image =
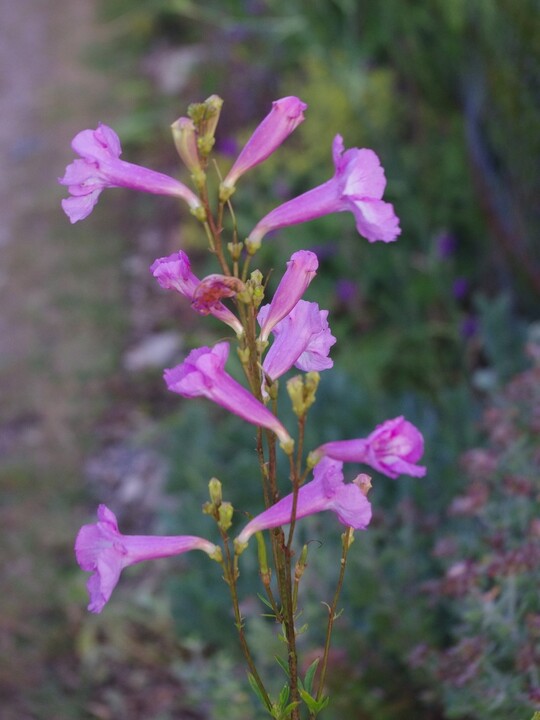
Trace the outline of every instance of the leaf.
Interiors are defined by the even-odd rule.
[[[289,668],[288,665],[285,660],[284,660],[278,656],[274,656],[276,661],[280,666],[283,670],[288,678],[290,678]]]
[[[305,675],[304,682],[304,688],[310,695],[313,691],[313,683],[315,675],[318,665],[320,661],[320,656],[312,662],[307,671]]]
[[[262,694],[261,689],[260,689],[254,676],[250,673],[248,673],[248,677],[249,683],[252,689],[255,694],[261,701],[265,708],[267,710],[266,704],[266,700]]]
[[[265,598],[262,594],[258,593],[257,592],[257,596],[261,601],[263,603],[269,608],[272,610],[274,610],[273,609],[272,605],[267,598]],[[274,616],[276,615],[271,615]]]
[[[278,701],[279,703],[281,709],[282,707],[282,712],[288,700],[290,692],[290,687],[286,684],[285,684],[280,692]]]

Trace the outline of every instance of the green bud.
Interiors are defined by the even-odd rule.
[[[219,120],[222,107],[224,102],[222,98],[214,94],[209,96],[204,103],[205,109],[205,118],[206,122],[205,133],[209,136],[213,138],[215,134],[216,128]]]
[[[263,281],[263,276],[260,270],[256,269],[257,270],[252,271],[250,275],[250,279],[254,286],[258,286],[262,285]]]
[[[204,103],[193,103],[188,106],[187,114],[193,122],[197,129],[203,121],[205,117],[206,112],[206,108]]]
[[[320,375],[317,371],[312,371],[307,373],[305,377],[305,387],[304,398],[306,410],[310,408],[315,401],[316,397],[316,393],[320,380]]]
[[[230,502],[223,502],[218,509],[219,518],[218,523],[219,527],[225,532],[230,528],[232,524],[232,520],[234,509]]]
[[[266,388],[270,399],[275,400],[277,399],[278,395],[279,384],[277,380],[273,380],[270,384],[266,383]]]
[[[238,348],[237,351],[240,360],[243,365],[247,365],[248,364],[250,355],[250,351],[248,347],[244,348]]]
[[[303,376],[297,375],[287,381],[287,391],[291,400],[293,410],[297,417],[303,417],[305,413],[304,389]]]
[[[265,576],[269,577],[269,570],[268,566],[265,540],[262,532],[255,532],[257,542],[258,554],[259,567],[261,576]]]
[[[211,501],[217,509],[222,503],[222,484],[217,478],[213,477],[209,482],[209,493]]]
[[[243,242],[230,242],[226,245],[231,256],[232,260],[236,262],[240,259],[243,246]]]

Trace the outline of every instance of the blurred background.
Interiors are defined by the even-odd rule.
[[[293,251],[306,247],[318,253],[321,267],[309,297],[330,310],[335,368],[323,375],[307,445],[368,434],[379,421],[402,414],[421,428],[426,440],[426,479],[374,477],[374,522],[354,545],[331,659],[328,720],[528,720],[540,705],[540,484],[540,202],[540,7],[535,0],[160,0],[0,0],[1,197],[0,262],[0,584],[0,704],[4,720],[188,720],[249,720],[260,715],[246,688],[225,587],[204,557],[160,561],[127,570],[102,616],[88,615],[84,575],[76,566],[72,548],[76,532],[102,501],[115,510],[124,533],[214,533],[208,518],[199,513],[211,475],[221,478],[227,498],[243,510],[258,506],[258,485],[251,430],[207,404],[166,395],[161,372],[195,346],[216,340],[223,329],[194,315],[184,301],[161,291],[147,270],[154,259],[183,247],[200,273],[210,270],[195,221],[169,199],[113,190],[104,193],[90,219],[71,227],[59,206],[65,191],[55,183],[73,157],[69,142],[78,131],[104,121],[119,133],[126,159],[183,178],[168,127],[192,103],[217,92],[225,101],[216,144],[221,169],[226,168],[275,98],[294,93],[309,104],[305,122],[278,152],[246,178],[234,198],[239,225],[245,234],[268,209],[332,176],[331,141],[339,131],[347,146],[372,147],[381,158],[388,180],[386,198],[394,204],[403,232],[396,245],[370,244],[357,236],[352,217],[345,213],[284,230],[264,245],[260,265],[281,271]],[[314,539],[302,598],[308,630],[300,644],[306,668],[322,643],[324,607],[335,585],[340,531],[333,516],[304,522],[302,539]],[[267,648],[282,652],[249,581],[254,559],[246,553],[243,586],[248,633],[266,674],[281,681]]]

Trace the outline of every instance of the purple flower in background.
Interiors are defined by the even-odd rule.
[[[270,429],[277,435],[281,443],[289,444],[291,439],[285,428],[271,412],[248,391],[228,374],[224,369],[229,352],[229,344],[221,341],[212,348],[204,347],[193,350],[183,363],[172,369],[165,370],[165,380],[169,390],[189,398],[204,396],[252,424]]]
[[[351,483],[345,484],[342,469],[343,463],[324,457],[314,469],[312,481],[300,487],[297,498],[296,515],[297,519],[328,510],[334,511],[343,525],[357,529],[366,529],[372,517],[371,505],[365,494],[370,485],[368,476],[360,475]],[[293,492],[251,520],[236,539],[234,544],[245,545],[253,534],[260,531],[290,524],[293,507]]]
[[[219,557],[220,550],[216,545],[200,537],[192,536],[145,536],[123,535],[119,532],[116,517],[113,512],[104,505],[100,505],[97,512],[98,523],[84,525],[78,533],[75,545],[75,551],[78,564],[84,570],[92,573],[87,584],[90,600],[88,608],[91,612],[99,613],[110,598],[122,571],[126,567],[146,560],[173,556],[197,549],[204,551],[210,556]]]
[[[108,126],[100,124],[96,130],[84,130],[76,135],[72,142],[72,148],[80,157],[67,166],[64,177],[59,179],[60,183],[67,186],[72,197],[62,200],[62,207],[72,223],[86,218],[92,211],[102,190],[108,187],[124,187],[151,193],[180,197],[194,210],[202,206],[198,197],[187,187],[173,178],[146,168],[120,160],[121,146],[117,134]]]
[[[469,289],[469,283],[467,279],[463,277],[458,277],[453,281],[452,288],[452,293],[453,297],[457,300],[461,300],[465,298],[468,293]]]
[[[358,288],[357,284],[353,281],[345,279],[339,279],[336,284],[336,294],[340,302],[346,305],[350,303],[357,298],[358,294]]]
[[[473,337],[477,334],[479,325],[477,317],[473,315],[468,315],[460,322],[460,333],[463,339],[467,340]]]
[[[156,259],[150,268],[152,273],[162,288],[175,290],[192,301],[194,309],[201,314],[210,314],[231,327],[237,335],[243,335],[243,328],[238,318],[215,297],[213,303],[201,303],[200,296],[204,292],[200,288],[203,283],[192,273],[189,258],[185,252],[180,251],[169,256]]]
[[[425,476],[426,468],[415,463],[423,456],[424,445],[423,436],[415,426],[402,417],[398,417],[380,424],[366,439],[359,439],[329,442],[319,447],[313,452],[314,456],[326,456],[344,462],[356,462],[368,464],[376,470],[392,478],[397,478],[401,473],[417,477]]]
[[[228,190],[233,190],[239,177],[252,168],[262,162],[272,154],[296,128],[304,119],[303,111],[308,107],[298,97],[290,96],[272,102],[272,109],[256,129],[242,150],[223,182],[221,186]]]
[[[371,242],[380,240],[386,242],[394,241],[400,233],[399,221],[394,212],[393,206],[381,200],[386,184],[386,179],[378,157],[372,150],[354,148],[344,151],[343,138],[338,134],[333,143],[333,156],[335,168],[335,175],[331,180],[275,208],[258,223],[248,237],[247,244],[255,249],[260,246],[261,239],[270,231],[315,219],[331,213],[349,211],[355,215],[357,231]]]
[[[437,249],[437,253],[440,259],[447,260],[451,258],[455,253],[457,249],[457,240],[454,234],[447,231],[443,231],[436,236],[435,240]]]
[[[287,316],[283,319],[273,328],[274,340],[263,361],[263,370],[272,380],[276,380],[294,365],[299,369],[307,372],[328,369],[333,366],[333,362],[328,356],[331,347],[337,341],[331,333],[327,320],[328,311],[319,309],[318,303],[300,300]],[[258,319],[260,323],[264,321],[269,313],[271,306],[267,305],[260,309]]]
[[[275,325],[287,315],[296,305],[315,276],[318,266],[318,258],[313,252],[303,250],[293,253],[287,264],[287,268],[269,305],[265,306],[264,314],[259,313],[258,319],[261,326],[261,340],[266,341]]]

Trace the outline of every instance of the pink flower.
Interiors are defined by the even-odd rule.
[[[189,188],[173,178],[146,168],[120,160],[121,148],[119,138],[110,127],[100,124],[96,130],[84,130],[76,135],[72,142],[72,148],[80,157],[67,166],[64,177],[59,179],[60,183],[67,186],[72,197],[62,200],[62,207],[72,223],[82,220],[91,213],[102,190],[107,187],[125,187],[151,193],[179,197],[186,201],[192,210],[202,207],[200,200]]]
[[[415,426],[401,417],[386,421],[377,427],[367,438],[330,442],[323,445],[313,452],[314,456],[325,456],[344,462],[356,462],[365,463],[380,472],[392,478],[396,478],[401,474],[407,474],[416,477],[425,476],[426,468],[415,463],[423,456],[424,445],[423,436]]]
[[[119,532],[116,518],[113,512],[104,505],[98,507],[98,523],[84,525],[78,533],[75,545],[75,551],[78,564],[84,570],[92,573],[87,584],[90,597],[89,611],[99,613],[108,601],[119,579],[121,571],[126,567],[146,560],[174,556],[197,548],[218,559],[220,550],[216,545],[202,538],[194,536],[137,536],[123,535]]]
[[[333,143],[333,156],[335,167],[334,177],[325,183],[275,208],[257,224],[247,240],[247,244],[255,249],[260,246],[262,238],[270,231],[311,220],[335,212],[350,211],[355,215],[357,231],[371,242],[379,240],[386,242],[394,241],[400,233],[399,222],[392,205],[381,200],[386,183],[384,171],[377,156],[372,150],[353,148],[345,152],[342,137],[337,135]]]
[[[303,111],[308,107],[298,97],[290,96],[274,101],[270,112],[255,130],[236,160],[221,186],[228,190],[233,190],[239,177],[252,168],[262,162],[272,154],[296,128],[304,119]]]
[[[344,484],[342,468],[343,464],[324,457],[314,469],[314,479],[300,488],[298,494],[296,512],[297,519],[330,509],[337,514],[339,520],[343,525],[357,529],[366,529],[371,519],[371,505],[361,488],[369,485],[367,475],[359,476],[352,483]],[[244,545],[255,532],[290,524],[293,507],[293,494],[291,493],[250,521],[236,539],[235,544]]]
[[[319,309],[318,303],[300,300],[285,318],[284,318],[273,328],[274,340],[263,361],[263,369],[266,375],[275,380],[285,373],[294,365],[299,369],[306,372],[323,370],[333,367],[333,362],[328,356],[331,346],[337,341],[331,333],[327,320],[328,311]],[[272,306],[267,305],[260,309],[258,319],[262,325],[267,319]]]
[[[238,318],[214,296],[213,301],[204,303],[201,299],[205,286],[192,272],[189,259],[185,252],[180,251],[167,257],[157,258],[150,268],[153,275],[164,289],[173,289],[192,301],[193,308],[202,315],[210,314],[231,327],[237,335],[242,335],[244,329]],[[226,296],[226,292],[221,294]]]
[[[277,435],[281,443],[290,444],[291,439],[285,428],[271,412],[248,391],[223,370],[229,353],[229,344],[221,341],[212,348],[204,347],[193,350],[183,363],[172,369],[165,370],[165,380],[169,390],[190,398],[201,396],[206,397],[252,424],[270,429]]]
[[[259,321],[261,325],[261,332],[260,339],[266,341],[275,325],[286,316],[296,305],[315,276],[318,266],[318,260],[316,254],[310,251],[301,250],[293,254],[287,264],[287,268],[269,305],[265,306],[266,310],[262,317],[259,313]]]

